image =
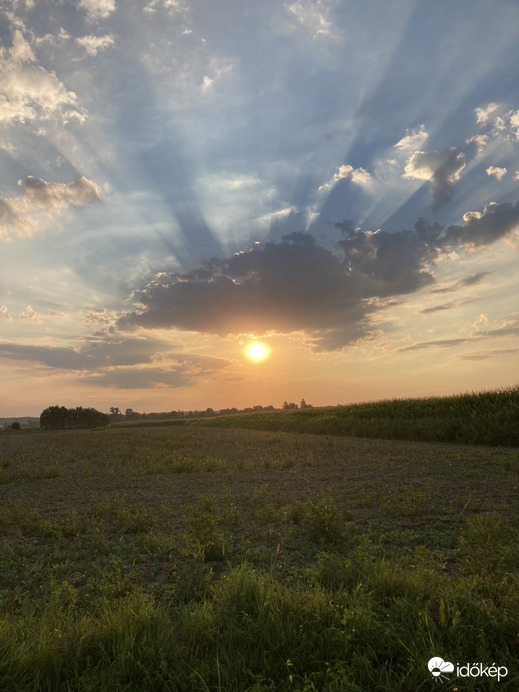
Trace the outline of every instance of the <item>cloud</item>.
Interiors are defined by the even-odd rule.
[[[13,33],[12,47],[8,49],[0,46],[0,124],[7,125],[18,122],[40,121],[55,118],[63,124],[72,119],[85,121],[85,112],[78,107],[76,94],[66,89],[54,72],[49,72],[39,65],[29,44],[20,30],[16,29]]]
[[[339,243],[341,254],[337,255],[318,244],[312,234],[294,233],[284,237],[279,243],[269,242],[223,260],[215,260],[199,270],[186,275],[164,274],[132,296],[140,309],[120,318],[115,325],[122,330],[174,327],[186,330],[220,334],[263,333],[273,330],[284,333],[304,330],[312,336],[316,347],[338,348],[368,335],[372,331],[368,316],[379,308],[370,299],[412,292],[434,281],[424,266],[436,257],[437,251],[424,233],[415,231],[363,233],[351,231]]]
[[[490,103],[483,107],[478,107],[473,110],[476,116],[476,123],[480,125],[486,125],[489,120],[491,115],[496,113],[501,106],[501,104],[497,103]]]
[[[456,338],[454,339],[443,339],[431,341],[424,342],[420,342],[404,348],[399,349],[400,352],[405,352],[424,349],[432,347],[447,348],[453,347],[472,341],[468,338]]]
[[[329,13],[329,8],[323,0],[297,0],[297,1],[285,6],[288,12],[297,20],[299,24],[307,29],[311,32],[314,39],[332,36],[332,22],[328,19]]]
[[[454,184],[459,178],[459,174],[466,164],[465,154],[461,149],[453,147],[439,151],[417,151],[407,161],[403,177],[410,179],[416,179],[431,182],[435,211],[452,201]]]
[[[0,308],[0,314],[2,318],[8,321],[11,321],[13,317],[11,313],[8,312],[8,308],[4,305],[3,304]]]
[[[97,21],[101,19],[107,19],[116,7],[115,0],[79,0],[78,4],[78,8],[86,12],[87,18],[91,21]]]
[[[454,309],[466,305],[468,301],[460,301],[456,300],[448,303],[434,306],[420,310],[420,314],[432,314],[437,312],[441,312]]]
[[[492,202],[485,206],[483,211],[466,212],[463,217],[465,223],[464,226],[453,225],[448,228],[445,235],[446,244],[462,244],[475,247],[488,245],[506,236],[519,228],[519,202],[515,204]]]
[[[466,145],[475,147],[476,154],[480,154],[485,148],[488,144],[489,139],[488,135],[483,135],[479,134],[481,135],[476,135],[466,140]]]
[[[5,305],[0,308],[0,313],[7,320],[17,319],[21,321],[41,323],[43,318],[54,317],[63,317],[67,316],[62,311],[50,310],[45,313],[37,313],[31,305],[27,305],[25,309],[16,314],[10,313]]]
[[[239,252],[225,259],[213,259],[190,273],[161,273],[141,290],[136,290],[132,296],[136,309],[121,316],[114,325],[123,332],[144,329],[170,328],[221,335],[305,332],[317,349],[339,348],[374,334],[374,313],[384,308],[379,299],[413,293],[436,283],[431,268],[454,246],[468,247],[491,244],[517,227],[519,216],[519,205],[491,203],[481,212],[470,212],[464,216],[464,225],[445,227],[420,219],[412,231],[362,231],[349,222],[334,224],[343,232],[336,253],[320,245],[311,234],[296,232],[285,236],[278,242],[256,243],[250,250]],[[458,290],[481,282],[490,273],[481,272],[468,276],[449,286],[432,289],[441,292]]]
[[[171,15],[183,15],[187,12],[188,8],[187,4],[182,0],[152,0],[144,7],[143,11],[151,14],[155,12],[159,4]],[[189,31],[186,33],[190,33]]]
[[[82,381],[92,384],[98,384],[123,388],[145,388],[157,386],[183,386],[190,385],[227,367],[231,362],[222,358],[196,354],[171,352],[171,342],[157,339],[130,338],[109,340],[92,341],[79,348],[31,345],[11,343],[0,343],[0,357],[37,364],[61,371],[72,371],[81,375]]]
[[[510,116],[510,125],[514,136],[516,141],[519,141],[519,110],[516,111],[511,113]]]
[[[75,39],[77,44],[85,48],[87,54],[91,56],[96,56],[98,52],[114,45],[114,38],[112,34],[106,34],[108,35],[100,36],[87,35]]]
[[[423,342],[419,342],[407,347],[399,349],[402,352],[425,349],[433,347],[446,348],[454,347],[463,344],[490,338],[500,337],[515,336],[519,335],[519,314],[515,313],[504,319],[500,327],[488,330],[483,329],[489,322],[487,315],[481,314],[473,325],[473,332],[469,336],[452,339],[442,339]]]
[[[513,143],[519,141],[519,110],[514,110],[503,103],[491,103],[486,106],[475,108],[476,122],[482,127],[491,128],[490,135],[499,138],[504,138]]]
[[[483,351],[472,353],[459,355],[459,359],[464,360],[476,361],[487,360],[492,360],[494,361],[499,358],[505,356],[518,353],[519,349],[495,349],[491,350]]]
[[[57,216],[70,206],[80,206],[99,201],[101,197],[100,189],[96,184],[84,177],[78,179],[69,183],[51,183],[29,175],[24,181],[17,181],[22,189],[22,195],[15,197],[0,197],[0,240],[9,241],[16,237],[28,237],[41,228],[38,224],[38,215],[42,213],[47,216]]]
[[[490,166],[486,170],[487,175],[496,178],[500,182],[507,173],[507,168],[505,167]]]
[[[111,386],[123,389],[128,389],[165,387],[177,387],[192,386],[198,382],[217,373],[229,365],[229,361],[225,359],[194,354],[172,354],[163,367],[149,366],[128,368],[122,367],[107,369],[83,376],[82,380],[94,385]]]
[[[443,293],[455,291],[469,286],[476,285],[482,282],[486,277],[490,275],[490,272],[485,271],[480,273],[472,274],[466,277],[447,286],[435,288],[431,290],[431,293]]]
[[[393,147],[401,151],[415,151],[420,149],[429,136],[423,124],[417,128],[409,130],[406,130],[406,135],[395,144]]]
[[[339,180],[350,178],[353,183],[362,187],[368,185],[372,182],[372,178],[369,172],[362,168],[355,169],[350,165],[341,165],[330,181],[326,182],[318,188],[319,192],[327,190],[334,186]]]
[[[18,344],[10,343],[0,343],[0,355],[7,356],[14,359],[40,363],[46,366],[63,370],[91,371],[101,367],[117,366],[121,365],[125,366],[151,362],[153,356],[166,347],[166,343],[157,339],[144,339],[132,338],[89,342],[78,348]]]

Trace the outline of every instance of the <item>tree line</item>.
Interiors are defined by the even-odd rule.
[[[40,427],[43,429],[63,429],[92,428],[106,425],[110,423],[110,419],[108,415],[93,408],[86,408],[79,406],[75,408],[67,408],[63,406],[51,406],[42,411],[40,418]]]
[[[234,407],[215,410],[210,407],[204,410],[174,410],[167,412],[159,412],[143,413],[135,411],[131,408],[127,408],[123,411],[118,407],[111,407],[109,410],[109,417],[111,422],[122,421],[147,420],[184,419],[231,415],[233,414],[252,413],[260,411],[273,411],[277,409],[272,405],[262,406],[261,404],[241,409]],[[311,404],[306,403],[304,397],[299,404],[285,401],[281,408],[285,409],[312,408]]]
[[[44,409],[40,416],[40,429],[57,429],[90,428],[105,426],[111,422],[141,420],[156,420],[178,418],[199,418],[228,415],[240,413],[252,413],[258,411],[273,411],[277,409],[272,405],[265,406],[257,405],[240,409],[234,407],[221,409],[217,411],[209,407],[205,410],[175,411],[155,413],[140,413],[130,408],[125,409],[124,413],[117,407],[111,407],[108,415],[93,408],[85,408],[81,406],[74,408],[68,408],[56,405]],[[299,404],[285,401],[282,406],[285,410],[311,408],[312,404],[307,404],[304,397]]]

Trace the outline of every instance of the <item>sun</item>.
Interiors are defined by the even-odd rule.
[[[246,346],[245,351],[248,358],[254,361],[258,362],[264,360],[268,355],[268,348],[264,344],[257,342],[251,342]]]

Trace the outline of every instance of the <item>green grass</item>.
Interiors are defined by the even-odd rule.
[[[440,685],[442,690],[518,689],[519,609],[519,461],[516,449],[248,430],[208,428],[199,425],[18,434],[0,436],[0,469],[7,471],[0,489],[0,689],[7,692],[73,690],[224,690],[230,692],[269,690],[390,691],[410,692],[437,688],[426,666],[432,655],[461,663],[478,661],[508,667],[509,675],[498,683],[451,677]]]
[[[235,415],[198,420],[196,425],[264,430],[341,435],[359,437],[448,442],[487,445],[519,446],[519,385],[501,390],[434,398],[391,400],[332,407]]]

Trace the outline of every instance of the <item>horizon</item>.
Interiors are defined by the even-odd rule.
[[[306,408],[299,405],[304,398],[307,408],[328,408],[353,406],[367,404],[392,402],[396,401],[421,400],[484,395],[488,393],[500,393],[519,388],[519,383],[491,389],[486,389],[475,391],[456,392],[431,396],[426,395],[409,397],[390,397],[382,399],[369,399],[345,403],[341,402],[315,405],[304,397],[294,402],[285,401],[289,403],[296,403],[296,410],[303,410]],[[236,408],[238,413],[251,409],[259,405],[264,412],[268,406],[273,406],[275,411],[284,410],[283,403],[279,406],[271,404],[249,404],[241,408],[230,406],[226,407],[196,407],[192,409],[184,409],[180,408],[165,410],[138,411],[130,407],[118,407],[121,415],[125,416],[126,409],[131,409],[133,413],[140,415],[161,415],[179,412],[184,414],[189,412],[196,413],[204,413],[209,409],[218,414],[223,410],[225,411],[232,408]],[[0,419],[25,418],[39,418],[42,412],[38,414],[18,414],[18,416],[0,416]],[[45,407],[64,405],[56,402]],[[83,404],[76,404],[65,408],[74,408]],[[110,409],[100,412],[110,414]]]
[[[0,418],[35,417],[56,399],[64,406],[160,412],[274,405],[303,398],[316,407],[404,398],[423,398],[507,387],[518,362],[517,252],[519,237],[519,101],[515,81],[519,59],[519,6],[508,1],[461,0],[455,6],[418,0],[354,3],[302,0],[245,7],[236,0],[224,0],[215,7],[199,0],[156,0],[122,5],[118,0],[82,0],[74,5],[0,0],[0,371]]]

